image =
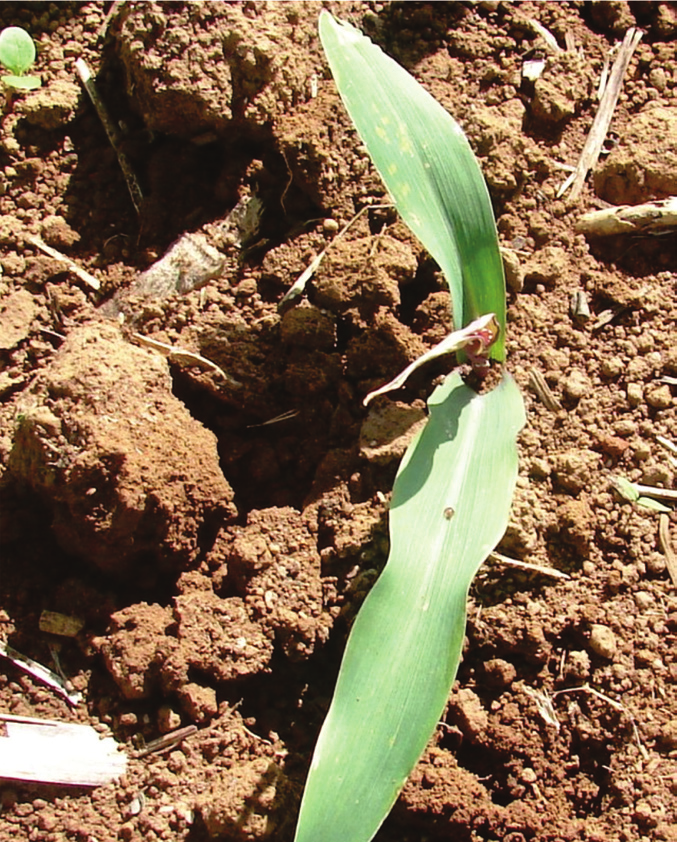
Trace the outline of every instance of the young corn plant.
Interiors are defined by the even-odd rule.
[[[11,89],[20,90],[32,90],[41,86],[41,78],[33,75],[25,75],[34,63],[36,56],[36,49],[32,37],[21,27],[12,26],[4,29],[0,33],[0,64],[10,73],[0,77],[1,81]]]
[[[396,477],[390,511],[390,552],[385,568],[361,608],[351,630],[331,705],[317,742],[303,797],[295,842],[369,842],[385,819],[442,715],[459,664],[465,628],[467,594],[475,573],[505,532],[517,474],[517,435],[525,420],[520,390],[506,371],[495,389],[478,395],[456,372],[447,377],[429,398],[429,421],[407,450]],[[357,30],[322,11],[319,26],[321,40],[343,103],[402,217],[444,271],[451,295],[455,331],[441,344],[440,353],[462,348],[476,369],[505,359],[505,286],[494,218],[486,185],[470,146],[456,122],[411,76]]]

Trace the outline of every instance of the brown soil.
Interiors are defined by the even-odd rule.
[[[342,110],[315,35],[321,2],[122,3],[102,30],[109,3],[4,3],[0,23],[23,25],[37,38],[43,89],[14,99],[3,115],[0,154],[0,639],[50,667],[52,646],[84,702],[74,708],[5,661],[0,671],[0,712],[67,719],[110,730],[132,756],[121,782],[91,790],[0,782],[0,840],[290,840],[314,740],[328,705],[350,621],[387,558],[387,500],[400,455],[422,415],[431,372],[365,411],[361,399],[443,335],[449,323],[447,291],[434,265],[384,202],[384,191]],[[488,561],[472,589],[465,654],[446,714],[377,840],[463,840],[629,842],[677,840],[677,600],[658,537],[658,515],[619,500],[611,488],[612,475],[672,488],[676,462],[655,438],[675,436],[675,378],[676,236],[587,240],[574,229],[587,210],[677,193],[677,19],[674,3],[614,3],[331,3],[408,68],[462,123],[487,175],[509,271],[509,366],[526,395],[528,425],[520,438],[521,471],[511,524],[500,549],[506,555],[569,574],[566,580]],[[644,28],[601,160],[578,202],[556,192],[580,152],[596,109],[596,88],[608,51],[634,23]],[[89,61],[146,197],[137,216],[105,131],[72,72],[77,56]],[[190,271],[171,296],[163,282],[144,288],[141,274],[183,233],[194,232],[207,283],[196,289]],[[343,243],[331,251],[299,304],[280,313],[277,305],[293,281],[357,211],[369,206]],[[264,202],[260,228],[241,251],[217,222],[250,193]],[[101,280],[97,293],[27,241],[35,233]],[[133,344],[134,332],[201,354],[227,374]],[[76,638],[51,638],[38,627],[43,609],[79,618],[85,625]],[[139,745],[191,723],[198,731],[167,751],[138,756]],[[546,73],[533,85],[521,80],[522,61],[533,54],[547,57]],[[528,21],[535,17],[571,50],[551,55]],[[531,390],[530,371],[538,371],[557,399],[546,407]],[[576,321],[570,314],[571,296],[585,292],[592,317]]]

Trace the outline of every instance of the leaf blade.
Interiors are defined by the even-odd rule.
[[[325,10],[320,15],[320,37],[343,102],[355,126],[402,217],[440,266],[448,282],[452,298],[455,328],[459,329],[482,315],[496,313],[502,332],[491,350],[491,356],[502,361],[505,357],[504,337],[506,320],[505,285],[494,218],[488,191],[477,161],[461,129],[448,112],[405,70],[348,23],[338,22]]]
[[[23,75],[34,63],[36,55],[36,49],[32,37],[21,27],[10,26],[0,31],[0,63],[17,76]]]
[[[467,592],[476,570],[500,539],[506,527],[517,471],[516,434],[525,421],[520,392],[508,374],[494,391],[480,397],[463,384],[459,374],[453,374],[430,396],[430,421],[406,453],[396,479],[390,519],[391,547],[388,563],[359,612],[349,638],[332,704],[318,741],[301,808],[296,842],[366,842],[374,836],[423,750],[444,707],[457,668],[464,635]]]

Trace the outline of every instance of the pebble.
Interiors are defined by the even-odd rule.
[[[580,370],[574,369],[567,376],[564,382],[564,390],[565,394],[569,399],[577,401],[586,395],[590,393],[592,387],[590,379]]]
[[[667,86],[667,75],[663,67],[655,67],[650,72],[649,77],[649,81],[653,88],[661,92],[665,90]]]
[[[646,401],[652,408],[659,409],[666,409],[672,405],[672,394],[669,386],[665,384],[649,389],[648,389],[645,396]],[[628,388],[628,393],[629,395],[630,386]]]
[[[535,771],[531,768],[527,768],[523,769],[520,778],[523,783],[534,784],[537,780],[537,776]]]
[[[488,682],[493,686],[500,689],[510,686],[515,679],[517,674],[516,669],[511,663],[499,658],[495,658],[485,662],[484,667]]]
[[[677,749],[677,719],[673,719],[666,722],[661,729],[659,740],[661,747],[670,751]]]
[[[603,360],[601,367],[601,371],[603,375],[610,378],[618,376],[622,373],[625,367],[623,361],[620,357],[611,357]]]
[[[161,734],[166,734],[180,727],[181,723],[181,718],[179,714],[168,705],[163,705],[158,711],[157,719],[158,723],[158,729]]]
[[[655,825],[657,822],[655,811],[649,803],[644,800],[639,800],[635,806],[634,819],[641,824]]]
[[[614,632],[607,626],[599,624],[592,625],[590,637],[590,647],[595,654],[608,659],[612,659],[616,652],[617,647],[616,638]]]
[[[578,681],[583,681],[589,678],[591,666],[590,657],[586,651],[570,651],[565,666],[565,672],[568,678]]]
[[[652,595],[645,591],[639,591],[634,594],[634,599],[637,606],[641,611],[645,611],[649,609],[653,604],[653,600]]]
[[[638,406],[642,402],[643,396],[643,390],[641,385],[637,383],[630,383],[627,387],[627,399],[630,406]]]

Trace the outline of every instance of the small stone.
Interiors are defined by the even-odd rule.
[[[568,653],[564,671],[567,677],[572,680],[577,681],[581,681],[585,680],[589,677],[591,665],[590,657],[586,651],[572,651]]]
[[[634,594],[634,599],[637,606],[641,611],[645,611],[649,609],[653,604],[653,599],[650,593],[643,591],[639,591]]]
[[[360,432],[360,456],[370,462],[376,464],[388,464],[402,457],[411,440],[426,423],[426,414],[422,405],[415,404],[410,406],[401,402],[392,401],[371,405]]]
[[[181,723],[181,718],[179,714],[168,705],[163,705],[158,711],[158,730],[163,734],[168,733],[180,727]]]
[[[643,401],[643,390],[641,385],[637,383],[630,383],[627,387],[627,398],[630,406],[637,406]]]
[[[520,778],[522,782],[530,785],[536,783],[537,779],[536,772],[532,768],[528,768],[523,769],[521,773]]]
[[[617,646],[615,634],[608,626],[596,624],[592,626],[590,637],[590,647],[594,653],[601,657],[611,660],[614,656],[616,652]]]
[[[636,803],[633,819],[639,823],[644,825],[655,826],[657,822],[656,812],[652,806],[645,800],[641,800]]]
[[[658,738],[658,742],[661,748],[667,751],[671,751],[677,749],[677,719],[673,719],[666,722],[662,727]]]
[[[501,689],[509,687],[515,679],[517,674],[514,665],[509,662],[499,658],[495,658],[484,663],[484,670],[489,684],[497,689]]]
[[[29,123],[49,130],[61,128],[72,119],[82,94],[80,86],[67,80],[61,79],[56,79],[47,86],[32,92],[25,97],[22,108]]]
[[[630,418],[623,418],[614,423],[613,429],[618,436],[625,437],[632,436],[636,430],[636,425]]]
[[[580,370],[574,369],[567,376],[564,382],[564,393],[571,401],[578,401],[587,394],[591,392],[592,387],[590,379]]]
[[[69,247],[81,240],[78,232],[74,231],[65,219],[56,215],[49,215],[41,222],[41,233],[44,241],[55,248],[60,249]]]
[[[629,446],[629,442],[618,436],[607,434],[600,434],[597,438],[600,449],[606,454],[615,458],[622,456],[625,451]]]
[[[465,736],[472,740],[478,740],[488,726],[488,714],[476,693],[469,688],[463,688],[458,691],[457,696],[450,701],[450,713]]]
[[[336,319],[331,315],[303,301],[302,304],[286,312],[282,319],[280,336],[283,343],[291,346],[323,351],[331,351],[336,345]]]
[[[660,575],[666,570],[666,564],[665,557],[661,554],[657,552],[651,552],[645,559],[646,568],[648,572],[653,575]]]
[[[665,90],[667,86],[667,76],[663,67],[656,67],[651,70],[649,76],[649,81],[652,87],[661,92]]]
[[[647,403],[652,407],[656,409],[666,409],[672,405],[672,397],[669,385],[664,384],[647,390],[645,397]]]
[[[535,479],[543,480],[548,478],[552,472],[552,469],[550,465],[545,459],[538,457],[533,457],[530,464],[529,475]]]
[[[179,699],[183,709],[193,722],[199,723],[212,718],[218,713],[218,704],[216,696],[216,691],[210,687],[205,687],[192,682],[180,688],[178,692]]]
[[[517,293],[522,292],[524,285],[524,274],[520,264],[519,258],[514,250],[503,247],[500,248],[503,263],[506,285],[509,291]]]

